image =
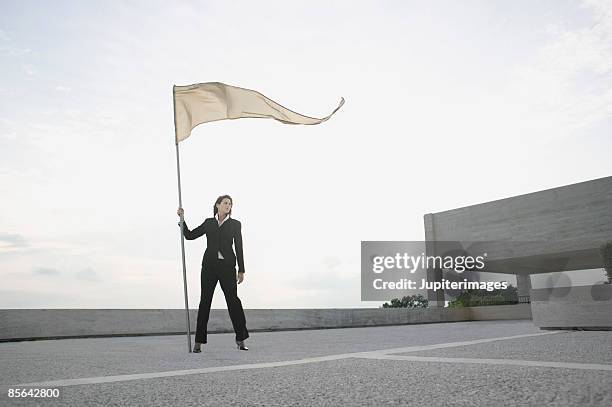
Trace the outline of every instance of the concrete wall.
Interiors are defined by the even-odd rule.
[[[185,332],[185,311],[178,309],[44,309],[38,310],[26,309],[16,310],[0,310],[0,341],[27,339],[79,337],[93,336],[163,334],[179,334]],[[451,309],[447,308],[407,309],[386,308],[292,309],[245,309],[248,328],[250,332],[277,330],[310,329],[395,325],[501,319],[520,319],[528,317],[523,304],[511,306],[497,306]],[[208,332],[234,332],[226,309],[212,309],[208,326]],[[195,332],[195,323],[198,310],[190,310],[191,329]]]
[[[479,204],[426,215],[424,221],[426,239],[434,241],[488,241],[505,242],[486,249],[489,265],[498,267],[490,271],[516,273],[525,271],[516,268],[529,268],[528,273],[596,268],[602,266],[598,251],[601,245],[612,238],[612,176]],[[514,264],[493,263],[505,259],[515,259]],[[535,245],[534,241],[547,242]]]
[[[483,306],[466,308],[470,311],[469,320],[507,320],[528,319],[532,319],[532,314],[530,304],[526,303],[525,304],[507,305]]]
[[[534,325],[544,329],[571,329],[575,328],[590,329],[612,329],[612,285],[608,284],[603,285],[535,289],[531,290],[531,303]]]

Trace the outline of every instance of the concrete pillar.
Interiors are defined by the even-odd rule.
[[[424,217],[424,222],[426,246],[426,255],[435,255],[435,251],[436,247],[435,242],[436,240],[433,214],[426,214]],[[445,296],[443,290],[432,291],[434,290],[427,290],[428,307],[445,307]],[[427,268],[427,281],[432,282],[436,281],[441,282],[442,278],[442,271],[434,268]]]
[[[519,303],[526,303],[530,302],[531,279],[529,274],[525,273],[526,274],[516,274],[517,285],[518,297]]]

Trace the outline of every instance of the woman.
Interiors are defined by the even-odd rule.
[[[241,350],[248,350],[243,341],[249,337],[244,311],[240,300],[237,295],[237,283],[243,282],[245,270],[244,266],[241,229],[241,224],[238,220],[230,218],[233,202],[229,194],[218,197],[213,207],[214,217],[205,219],[203,223],[194,230],[190,230],[184,220],[184,213],[183,208],[178,208],[177,213],[183,220],[183,235],[188,240],[194,240],[206,233],[207,239],[207,247],[202,260],[201,279],[201,297],[198,314],[195,343],[193,352],[200,353],[202,344],[207,343],[207,326],[213,294],[218,280],[219,281],[225,297],[229,313],[235,333],[237,348]],[[232,250],[232,241],[235,245],[236,253]],[[236,262],[238,266],[238,273],[236,278]]]

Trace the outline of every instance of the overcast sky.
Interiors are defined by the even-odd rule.
[[[228,192],[234,199],[233,217],[242,221],[246,274],[238,292],[245,308],[379,307],[380,303],[360,302],[360,241],[365,240],[423,240],[423,213],[436,212],[612,175],[612,9],[610,1],[307,1],[299,2],[152,2],[64,2],[2,1],[0,17],[0,308],[179,308],[183,307],[176,164],[172,109],[172,86],[215,81],[258,90],[285,106],[309,116],[325,116],[345,97],[347,103],[332,119],[318,126],[289,126],[270,120],[245,119],[202,124],[180,145],[183,200],[186,221],[194,228],[211,215],[215,197]],[[195,308],[199,300],[200,262],[206,243],[204,238],[186,242],[190,304]],[[218,286],[212,307],[226,308]]]

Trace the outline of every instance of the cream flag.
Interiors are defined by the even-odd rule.
[[[323,118],[313,118],[299,114],[284,107],[256,91],[228,85],[218,82],[209,82],[184,86],[173,86],[174,97],[175,133],[177,143],[189,137],[193,128],[202,123],[227,119],[250,118],[271,118],[287,124],[299,124],[312,125],[321,123],[329,119],[344,103],[343,97],[337,108],[329,115]]]

